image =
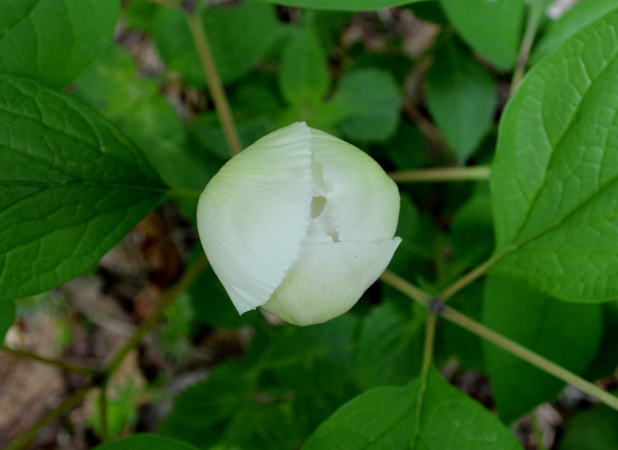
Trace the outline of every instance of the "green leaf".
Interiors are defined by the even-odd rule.
[[[453,26],[464,40],[476,51],[500,69],[511,69],[517,57],[525,13],[525,3],[521,0],[500,0],[496,1],[478,0],[440,0],[443,9]]]
[[[190,301],[198,323],[211,326],[223,328],[238,328],[248,324],[247,315],[254,313],[248,313],[242,316],[238,314],[225,290],[210,267],[202,271],[191,286],[189,292]]]
[[[145,433],[140,433],[113,442],[100,445],[94,448],[94,450],[196,450],[196,448],[184,442],[164,436]]]
[[[119,13],[120,2],[115,0],[5,0],[0,3],[0,72],[26,76],[56,87],[64,87],[75,78],[111,43],[115,26]]]
[[[243,449],[269,450],[275,448],[298,448],[303,437],[316,427],[319,421],[356,392],[352,381],[354,340],[358,322],[353,315],[347,314],[327,323],[304,328],[289,326],[267,328],[267,334],[258,332],[252,339],[251,347],[241,363],[226,363],[213,370],[208,379],[189,388],[177,397],[172,411],[161,425],[161,432],[186,440],[201,448],[209,448],[216,443],[225,447],[235,445]]]
[[[570,37],[584,27],[592,23],[617,8],[618,4],[613,0],[585,0],[577,3],[571,8],[561,17],[557,20],[549,23],[542,37],[534,49],[531,59],[533,63],[555,50]]]
[[[389,73],[377,69],[369,68],[354,70],[343,75],[332,102],[345,114],[345,119],[339,123],[339,127],[344,135],[353,140],[361,142],[376,141],[384,141],[393,135],[397,128],[399,117],[399,110],[402,99],[398,87]]]
[[[560,450],[581,450],[585,449],[604,450],[615,450],[618,446],[618,412],[603,405],[599,405],[587,410],[578,412],[567,424],[564,435],[560,441],[557,448]]]
[[[553,299],[516,280],[494,275],[487,278],[483,310],[483,322],[489,327],[575,373],[583,373],[595,354],[600,341],[602,326],[601,305],[589,305],[568,303]],[[563,382],[485,341],[484,353],[495,399],[500,416],[507,424],[545,401],[552,400],[564,386]],[[525,379],[525,389],[520,388]]]
[[[76,95],[85,100],[112,121],[141,148],[166,183],[171,186],[193,189],[198,195],[214,171],[206,163],[203,158],[198,158],[197,152],[191,153],[186,142],[184,124],[170,103],[159,93],[160,85],[157,81],[140,77],[136,66],[130,55],[119,46],[113,44],[76,82]],[[221,161],[216,161],[216,168],[220,167]]]
[[[0,284],[3,288],[0,297],[4,300],[34,294],[54,287],[78,275],[92,265],[145,215],[163,199],[166,191],[146,158],[108,122],[91,109],[67,95],[46,88],[33,81],[3,74],[0,78],[0,224]]]
[[[618,366],[618,354],[615,347],[618,340],[618,300],[602,304],[603,310],[603,335],[595,357],[589,366],[584,378],[594,380],[606,377],[612,374]]]
[[[388,142],[384,147],[386,153],[398,170],[415,169],[422,167],[428,163],[428,157],[426,137],[417,127],[407,122],[402,121],[396,133]]]
[[[7,331],[8,331],[15,319],[15,305],[13,301],[4,301],[0,303],[0,345],[4,340],[5,335]]]
[[[356,373],[364,388],[395,384],[400,386],[418,374],[421,361],[424,326],[424,321],[412,316],[410,308],[403,308],[392,301],[388,301],[378,306],[373,308],[363,321],[358,341]]]
[[[531,70],[517,90],[503,116],[499,134],[498,147],[491,178],[492,198],[497,236],[496,271],[522,279],[551,296],[567,301],[590,302],[606,301],[618,296],[618,274],[616,267],[618,248],[618,149],[616,113],[618,84],[618,13],[611,13],[575,35],[557,51],[542,60]]]
[[[485,184],[457,211],[453,218],[451,229],[451,234],[454,247],[452,265],[457,271],[470,269],[486,260],[491,254],[494,244],[494,238],[490,196]]]
[[[163,421],[160,426],[160,433],[174,437],[181,438],[202,448],[215,444],[222,436],[222,425],[232,416],[241,409],[245,401],[249,401],[250,384],[248,380],[242,377],[238,366],[234,364],[219,365],[212,373],[206,381],[194,385],[184,391],[176,398],[172,411]]]
[[[440,361],[446,362],[454,355],[464,367],[481,372],[485,372],[485,363],[483,358],[482,341],[479,337],[471,333],[457,325],[446,320],[441,324],[442,330],[437,336],[436,353],[441,357]],[[472,284],[466,289],[461,291],[450,301],[455,309],[473,319],[480,321],[481,319],[483,300],[483,285],[480,281]]]
[[[285,27],[278,21],[273,7],[254,1],[245,1],[234,7],[214,7],[201,10],[200,14],[220,77],[224,83],[236,80],[246,74],[263,58],[265,54],[285,33]],[[157,18],[154,30],[154,36],[157,47],[162,57],[170,69],[180,72],[188,83],[200,86],[205,84],[204,73],[190,33],[184,13],[171,8],[162,8]]]
[[[483,66],[466,53],[454,40],[449,40],[439,47],[434,56],[433,63],[427,75],[427,99],[429,110],[449,145],[455,152],[460,161],[465,161],[477,148],[492,125],[497,96],[496,87],[491,77]]]
[[[426,389],[422,390],[418,378],[406,387],[380,387],[367,391],[338,409],[333,415],[320,425],[313,435],[306,442],[302,450],[332,450],[379,449],[390,450],[415,449],[434,450],[495,449],[508,450],[521,448],[512,434],[491,414],[476,402],[447,383],[436,371],[432,369],[427,380]],[[417,410],[421,408],[421,417],[417,419]],[[418,407],[422,398],[422,408]]]
[[[328,70],[327,57],[314,31],[307,27],[295,32],[284,48],[279,73],[279,83],[283,96],[288,102],[293,104],[310,105],[322,99],[328,91],[330,79]]]
[[[400,196],[400,212],[398,225],[395,235],[403,239],[388,267],[396,273],[406,273],[410,271],[414,271],[414,263],[424,264],[424,259],[432,255],[422,242],[421,236],[423,235],[422,231],[420,214],[413,202],[407,194],[403,193]]]
[[[226,162],[230,156],[230,152],[218,115],[214,112],[208,112],[198,116],[189,123],[189,132],[192,137],[204,147],[219,164],[219,167]],[[251,144],[272,130],[268,129],[268,124],[266,120],[262,118],[254,118],[252,119],[241,119],[236,122],[236,126],[241,142]]]
[[[290,6],[294,6],[312,9],[341,10],[339,11],[370,11],[402,5],[425,0],[259,0],[266,3],[272,3]]]

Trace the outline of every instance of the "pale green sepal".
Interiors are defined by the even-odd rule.
[[[375,282],[387,266],[401,240],[400,237],[379,242],[337,242],[329,244],[304,242],[299,258],[271,299],[263,308],[290,323],[303,326],[325,322],[346,312],[357,302],[368,287]]]
[[[400,198],[397,186],[376,161],[364,152],[352,145],[319,130],[311,129],[314,165],[318,165],[322,172],[325,186],[327,201],[324,211],[335,224],[340,241],[353,241],[376,242],[392,238],[396,230],[399,214]]]
[[[207,185],[199,200],[197,218],[199,235],[209,261],[240,314],[265,304],[296,261],[309,226],[312,189],[310,129],[303,123],[296,123],[265,136],[226,163]]]

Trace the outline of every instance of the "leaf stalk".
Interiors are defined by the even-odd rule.
[[[618,397],[617,397],[559,365],[508,338],[463,314],[445,305],[440,312],[441,316],[474,334],[486,340],[538,368],[575,387],[618,411]],[[412,299],[427,307],[429,306],[429,295],[396,274],[386,271],[380,279],[398,290]]]
[[[407,170],[391,172],[388,174],[395,182],[400,183],[433,182],[454,182],[463,181],[486,180],[490,178],[491,170],[489,166],[475,166],[471,167],[456,167],[434,168],[414,170]]]
[[[200,17],[199,9],[192,10],[188,9],[184,9],[186,19],[207,80],[208,84],[223,131],[232,156],[240,152],[242,148],[231,109],[228,102],[212,53],[209,42]]]

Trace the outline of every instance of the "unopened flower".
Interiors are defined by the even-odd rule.
[[[400,242],[394,235],[399,215],[399,195],[396,185],[373,159],[359,149],[329,134],[310,128],[304,123],[296,123],[266,135],[226,163],[210,181],[200,197],[197,214],[199,235],[209,261],[240,314],[260,306],[288,322],[299,325],[307,325],[324,322],[348,311],[386,268]]]

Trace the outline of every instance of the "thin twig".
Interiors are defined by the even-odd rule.
[[[427,182],[441,182],[458,181],[481,180],[487,180],[490,176],[491,170],[489,166],[474,166],[472,167],[454,167],[434,168],[414,170],[408,170],[392,172],[388,174],[395,182],[400,183]]]
[[[125,343],[109,362],[105,369],[108,379],[117,370],[127,356],[143,339],[147,333],[157,326],[167,308],[179,294],[185,291],[197,276],[207,265],[207,261],[205,257],[201,257],[196,263],[184,273],[181,279],[169,290],[163,295],[151,313],[140,325],[133,335],[129,337]]]
[[[618,411],[618,397],[617,397],[551,361],[461,313],[447,306],[442,306],[440,315],[474,334],[483,338],[497,346],[542,370],[594,397],[614,409]],[[392,272],[386,271],[380,279],[407,295],[412,299],[425,306],[429,306],[429,295]]]
[[[511,83],[509,95],[512,97],[524,76],[530,53],[537,32],[541,21],[542,16],[544,11],[539,5],[543,4],[543,0],[533,0],[529,10],[526,27],[520,48],[516,64]]]
[[[213,58],[208,39],[200,19],[199,10],[191,10],[187,9],[185,12],[186,17],[208,84],[223,131],[232,156],[240,152],[242,148],[231,110]]]
[[[202,257],[189,268],[175,285],[163,295],[148,318],[141,323],[139,327],[114,356],[103,371],[93,371],[88,385],[75,392],[55,408],[8,444],[4,450],[16,450],[24,447],[46,426],[82,402],[86,394],[91,390],[97,387],[103,388],[122,363],[127,355],[139,344],[146,334],[157,325],[166,309],[178,295],[185,291],[207,264],[206,258]],[[102,426],[102,431],[106,434],[107,423]],[[105,408],[106,404],[98,406]]]
[[[482,264],[462,277],[438,295],[439,299],[446,301],[462,289],[479,278],[484,275],[489,268],[499,260],[499,256],[494,255]]]
[[[389,285],[393,287],[422,305],[428,308],[431,300],[430,295],[401,277],[390,271],[386,270],[381,276],[380,279]]]
[[[8,444],[3,450],[18,450],[23,448],[33,439],[37,436],[40,431],[60,417],[71,410],[82,402],[88,392],[96,386],[89,384],[81,388],[76,391],[68,397],[59,405],[40,419],[33,425],[10,442]]]
[[[419,104],[423,94],[422,91],[424,84],[424,78],[426,73],[432,62],[432,54],[428,52],[421,56],[412,69],[405,83],[406,97],[403,107],[403,110],[412,122],[416,124],[419,129],[436,148],[445,151],[450,151],[449,145],[443,137],[439,129],[428,119],[423,115],[419,109]]]
[[[0,351],[1,351],[48,365],[53,366],[59,369],[75,373],[86,376],[92,376],[101,373],[99,370],[77,365],[64,361],[50,358],[34,353],[9,347],[5,345],[0,345]]]
[[[593,384],[551,361],[543,357],[523,346],[500,334],[449,307],[445,307],[441,315],[448,320],[475,334],[544,371],[551,374],[567,383],[596,398],[614,409],[618,411],[618,397],[617,397]]]

